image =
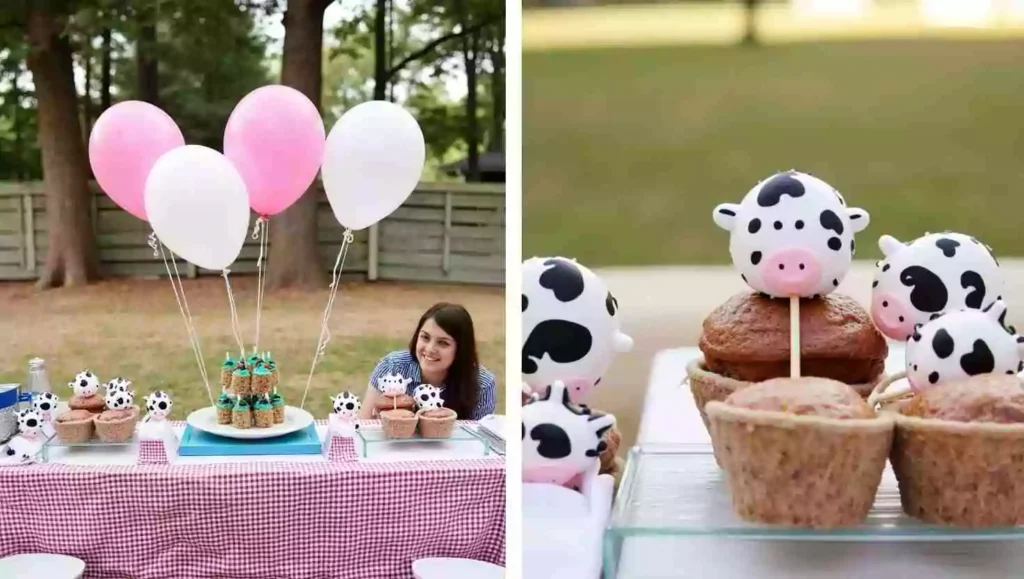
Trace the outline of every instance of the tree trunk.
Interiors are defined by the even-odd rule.
[[[267,285],[271,288],[294,287],[314,289],[322,289],[326,283],[326,276],[320,255],[317,222],[319,191],[317,186],[313,186],[292,206],[270,220],[271,241],[268,259]],[[323,17],[330,0],[289,0],[284,20],[285,30],[282,71],[282,83],[301,92],[319,107],[321,97],[322,69]]]
[[[62,35],[65,24],[63,16],[54,12],[52,2],[30,2],[27,25],[30,47],[28,63],[36,90],[39,140],[41,149],[46,199],[48,249],[43,271],[38,282],[40,288],[83,285],[99,277],[91,215],[90,193],[87,186],[87,167],[85,147],[78,116],[77,93],[74,82],[72,51],[67,37]]]
[[[112,60],[111,33],[110,27],[102,29],[102,50],[101,73],[101,87],[100,94],[101,112],[107,110],[111,105]]]
[[[19,84],[22,71],[20,61],[14,71],[11,84],[11,101],[14,105],[12,115],[12,126],[14,134],[14,176],[16,180],[21,180],[27,172],[24,165],[23,136],[22,118],[23,114],[22,107],[22,97]]]
[[[758,0],[744,0],[745,12],[745,32],[741,43],[749,45],[757,44],[757,32],[756,27]]]
[[[83,51],[84,69],[84,92],[82,104],[83,104],[83,128],[87,142],[90,133],[93,117],[92,84],[93,73],[92,68],[91,41],[86,51]],[[92,40],[88,37],[87,40]]]
[[[467,162],[468,166],[466,178],[467,182],[480,182],[479,153],[479,131],[477,113],[477,56],[479,41],[479,32],[475,31],[463,39],[465,68],[467,83],[466,110],[467,119],[466,128],[466,139],[468,151]],[[462,27],[466,28],[465,20]]]
[[[488,150],[492,152],[499,152],[504,150],[505,95],[504,89],[505,53],[504,55],[505,33],[503,21],[496,28],[496,41],[491,52],[492,72],[491,76],[492,86],[491,90],[493,103],[492,108],[492,126]]]
[[[373,100],[387,100],[387,94],[388,70],[389,66],[386,49],[387,43],[387,24],[386,20],[387,8],[387,0],[376,0],[376,9],[374,19],[374,85]]]
[[[139,38],[136,44],[137,89],[138,93],[138,99],[159,106],[159,88],[158,61],[155,55],[157,38],[155,22],[150,21],[141,25]]]

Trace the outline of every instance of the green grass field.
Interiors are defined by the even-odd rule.
[[[720,263],[728,261],[727,233],[714,226],[710,212],[718,202],[737,202],[758,180],[778,170],[796,168],[820,176],[840,190],[850,204],[867,209],[873,218],[858,252],[860,258],[879,256],[875,241],[884,232],[902,238],[945,229],[959,230],[980,236],[1001,255],[1024,255],[1024,237],[1017,232],[1024,198],[1024,50],[1023,40],[888,40],[784,44],[754,48],[722,46],[615,49],[525,53],[523,60],[524,174],[523,255],[570,255],[589,265]]]

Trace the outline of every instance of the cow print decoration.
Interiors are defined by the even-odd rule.
[[[125,391],[129,391],[132,382],[122,377],[116,377],[105,384],[106,391],[109,392],[116,390]]]
[[[440,397],[441,391],[435,386],[428,384],[421,384],[414,389],[413,397],[418,408],[423,409],[434,409],[441,408],[445,401]]]
[[[17,412],[18,431],[25,436],[33,437],[42,432],[44,420],[41,414],[33,409],[28,409]]]
[[[538,391],[556,380],[587,380],[592,386],[597,384],[617,354],[629,351],[633,344],[632,339],[621,331],[619,305],[601,278],[592,271],[573,260],[561,257],[535,257],[522,262],[522,318],[523,328],[522,357],[522,381]]]
[[[834,291],[848,273],[855,251],[854,234],[863,230],[869,225],[869,214],[862,209],[847,207],[843,198],[831,185],[811,175],[792,170],[776,174],[756,184],[738,204],[720,204],[713,210],[713,219],[718,226],[730,232],[730,252],[733,263],[746,283],[755,291],[777,298],[822,296]]]
[[[100,381],[98,377],[88,369],[86,369],[76,375],[74,379],[67,385],[72,388],[75,396],[86,398],[97,394],[100,386]]]
[[[947,313],[915,329],[906,346],[906,371],[911,388],[917,390],[941,383],[953,382],[977,375],[993,373],[1014,375],[1022,370],[1023,338],[1005,327],[1006,305],[1001,300],[997,300],[984,310],[965,309]]]
[[[34,397],[32,402],[34,410],[42,416],[44,420],[49,420],[52,413],[56,410],[58,401],[59,401],[57,396],[49,392],[43,392],[38,394]]]
[[[165,420],[170,414],[173,407],[173,402],[170,396],[166,393],[162,391],[157,391],[146,396],[146,406],[150,419],[156,421]]]
[[[107,391],[105,399],[106,408],[112,410],[124,410],[130,408],[134,402],[134,392],[115,389]]]
[[[357,417],[361,407],[361,403],[358,397],[350,392],[346,391],[332,398],[331,397],[333,412],[341,417],[352,418]]]
[[[884,256],[876,265],[872,291],[871,310],[872,320],[881,333],[892,340],[907,341],[917,324],[924,324],[948,311],[986,308],[1002,297],[1005,282],[999,266],[990,249],[976,238],[961,233],[945,232],[925,235],[906,243],[885,234],[879,240],[879,246]]]
[[[563,381],[556,381],[539,396],[527,403],[522,409],[523,465],[523,482],[547,483],[565,485],[593,466],[607,445],[601,438],[615,423],[615,416],[593,412],[586,406],[574,404],[570,399],[569,392]]]
[[[378,379],[376,385],[377,389],[385,395],[394,397],[402,395],[407,392],[408,385],[412,382],[412,378],[405,378],[397,374],[388,374]]]

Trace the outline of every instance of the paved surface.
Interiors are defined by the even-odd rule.
[[[651,360],[656,352],[663,349],[697,345],[703,319],[708,313],[735,293],[746,291],[747,287],[732,267],[663,267],[659,268],[612,268],[595,270],[606,282],[619,302],[623,318],[623,330],[635,339],[633,352],[617,357],[592,402],[593,407],[615,414],[624,438],[621,455],[634,443],[650,372]],[[1009,306],[1009,322],[1019,327],[1024,326],[1024,306],[1015,309],[1015,304],[1024,304],[1024,259],[1001,259],[1001,265],[1006,277],[1006,290],[1003,295]],[[867,309],[869,301],[874,262],[862,261],[855,263],[850,273],[836,290],[857,299]]]

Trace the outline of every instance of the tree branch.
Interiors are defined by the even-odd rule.
[[[455,32],[448,33],[433,40],[418,50],[408,55],[388,70],[386,76],[387,81],[390,82],[394,76],[409,64],[425,56],[430,53],[442,44],[460,38],[484,28],[499,21],[501,17],[493,17],[482,21]]]

